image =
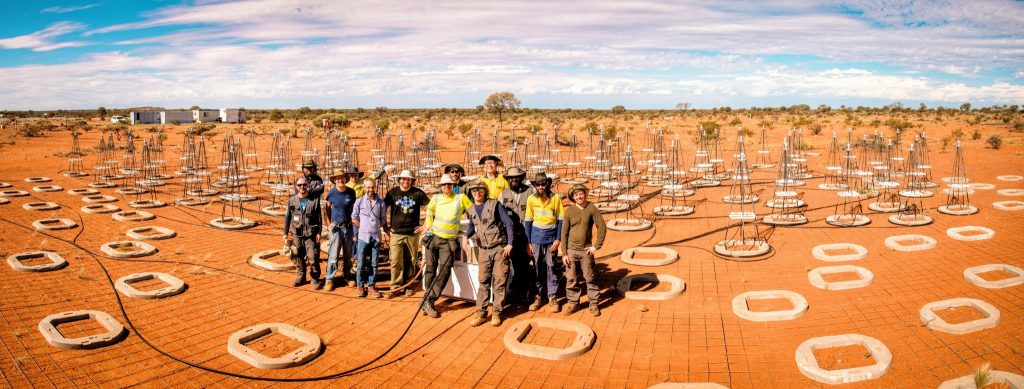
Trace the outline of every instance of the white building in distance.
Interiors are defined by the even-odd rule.
[[[213,109],[197,109],[192,111],[193,121],[197,123],[211,123],[221,121],[221,110]]]
[[[186,110],[169,110],[160,112],[160,124],[184,124],[193,122],[193,112]]]
[[[245,108],[221,108],[220,111],[220,118],[221,122],[226,123],[245,123],[246,119],[245,114]]]

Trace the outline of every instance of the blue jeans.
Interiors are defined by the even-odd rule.
[[[356,282],[358,287],[369,286],[374,286],[378,263],[380,241],[371,237],[368,241],[358,240],[357,247],[357,255]],[[370,256],[369,268],[365,269],[367,256]],[[365,270],[369,272],[368,276],[364,277]],[[362,281],[366,278],[366,282]]]
[[[352,226],[350,224],[343,226],[339,226],[331,227],[326,272],[326,282],[332,282],[338,269],[338,260],[340,256],[342,263],[342,277],[347,276],[351,269],[352,251]]]
[[[562,275],[564,266],[560,258],[555,254],[549,252],[552,244],[532,244],[534,255],[534,287],[532,292],[536,295],[540,295],[544,292],[545,282],[546,281],[547,297],[552,298],[556,295],[559,288],[559,279]]]

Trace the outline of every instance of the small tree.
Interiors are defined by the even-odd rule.
[[[1001,135],[999,134],[993,133],[995,134],[991,134],[987,139],[986,142],[991,148],[995,149],[999,149],[1001,146],[1003,141]]]
[[[273,109],[269,115],[269,119],[273,122],[280,122],[280,121],[284,120],[284,116],[283,112],[279,109]]]
[[[99,117],[101,120],[105,120],[106,116],[107,116],[108,112],[106,108],[102,106],[101,106],[97,109],[97,113]]]
[[[611,108],[611,112],[615,114],[620,114],[625,112],[626,110],[624,106],[620,105],[616,105]]]
[[[968,103],[964,103],[960,106],[960,110],[963,112],[966,112],[971,110],[971,105],[968,101]]]
[[[316,127],[323,127],[326,119],[326,126],[338,128],[347,128],[351,123],[351,121],[346,115],[338,113],[326,113],[318,116],[313,120],[313,125]]]
[[[676,110],[684,111],[688,110],[690,108],[691,104],[687,102],[680,102],[675,105]]]
[[[486,100],[484,106],[488,111],[492,111],[498,114],[499,118],[499,127],[502,122],[505,113],[516,111],[521,105],[521,101],[514,96],[510,91],[492,93]]]

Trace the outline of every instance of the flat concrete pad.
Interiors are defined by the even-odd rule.
[[[119,200],[115,197],[107,195],[101,195],[97,194],[95,195],[87,195],[81,198],[83,202],[90,203],[109,203],[118,201]]]
[[[964,269],[964,279],[977,286],[990,289],[999,289],[1024,284],[1024,269],[1008,264],[987,264]],[[979,276],[979,274],[999,270],[1012,274],[1015,276],[995,281],[989,281]]]
[[[503,338],[504,344],[509,351],[517,355],[550,360],[564,360],[584,354],[591,349],[596,337],[592,329],[584,323],[573,320],[542,318],[534,318],[514,323],[506,332]],[[546,328],[577,333],[572,344],[564,349],[521,343],[533,328]]]
[[[992,205],[995,209],[1011,211],[1017,211],[1024,210],[1024,202],[1020,201],[1001,201],[992,203]]]
[[[238,230],[250,228],[256,226],[256,222],[250,219],[244,218],[229,217],[225,218],[222,218],[211,220],[209,225],[219,228],[229,230]]]
[[[621,261],[628,264],[640,266],[664,266],[676,262],[679,258],[679,253],[669,247],[635,247],[624,250],[620,256]],[[634,258],[639,254],[653,254],[661,256],[661,258],[651,259],[640,259]]]
[[[185,206],[197,206],[209,204],[210,200],[203,198],[184,198],[175,200],[175,204]]]
[[[281,250],[276,249],[272,250],[266,250],[253,254],[250,258],[250,263],[251,265],[271,271],[276,271],[283,272],[295,270],[295,266],[290,258],[285,258],[280,254]],[[276,262],[269,260],[273,258],[283,259],[287,262]]]
[[[667,300],[682,294],[685,289],[685,282],[678,277],[667,274],[644,273],[625,276],[617,284],[616,288],[625,298],[637,300]],[[636,291],[631,290],[633,282],[638,280],[663,282],[671,285],[669,290],[660,292]]]
[[[826,223],[832,225],[842,227],[854,227],[863,226],[871,223],[871,219],[865,215],[830,215],[826,217]]]
[[[653,227],[653,222],[647,219],[629,218],[620,218],[616,219],[612,219],[606,223],[607,228],[616,231],[622,231],[626,232],[633,231],[640,231],[649,229]]]
[[[688,215],[694,213],[693,207],[680,205],[674,206],[667,205],[665,206],[659,206],[654,208],[652,212],[654,215],[661,216],[683,216]]]
[[[128,211],[122,211],[114,213],[112,215],[113,220],[120,221],[131,221],[129,222],[151,220],[156,217],[151,213],[142,211],[134,211],[130,210]]]
[[[93,204],[81,207],[80,210],[85,213],[96,214],[105,214],[117,212],[121,210],[119,207],[109,204]]]
[[[936,247],[937,242],[935,239],[928,236],[915,234],[910,234],[906,235],[900,235],[887,237],[884,241],[886,246],[894,250],[906,252],[911,252],[931,249]],[[913,241],[918,240],[922,241],[922,243],[908,245],[897,243],[903,241]]]
[[[1024,180],[1024,176],[1016,175],[1001,175],[996,177],[997,181],[1010,182],[1015,182],[1019,181]]]
[[[115,282],[115,288],[123,294],[129,297],[143,299],[158,299],[173,296],[184,292],[186,285],[182,280],[169,274],[157,272],[144,272],[127,275],[120,278]],[[157,279],[167,284],[167,286],[153,290],[147,291],[140,291],[130,284],[153,279]]]
[[[153,246],[145,242],[131,241],[115,241],[103,244],[100,248],[103,253],[114,258],[130,258],[147,256],[153,254],[158,250]]]
[[[873,202],[868,205],[869,209],[876,212],[886,213],[897,212],[902,211],[908,207],[905,204],[900,202]]]
[[[952,227],[947,230],[947,236],[954,239],[962,241],[975,241],[989,239],[993,238],[995,234],[994,230],[986,227],[974,226],[963,226],[961,227]]]
[[[964,216],[974,214],[980,211],[978,208],[972,205],[965,204],[963,205],[942,205],[937,208],[938,212],[949,215],[958,216]]]
[[[37,186],[33,187],[33,191],[38,192],[57,192],[62,191],[65,189],[63,187],[55,185],[47,185],[43,186]]]
[[[851,243],[833,243],[831,244],[823,244],[815,246],[812,250],[812,254],[816,259],[829,262],[837,262],[861,260],[868,255],[868,250],[863,246]],[[841,251],[853,251],[852,253],[844,254],[828,254],[829,251]]]
[[[838,266],[829,266],[816,268],[808,272],[808,279],[811,284],[819,289],[830,290],[842,290],[859,288],[867,286],[871,284],[873,280],[873,273],[869,270],[860,266],[846,265],[840,265]],[[850,272],[856,273],[860,278],[856,280],[828,282],[822,276],[829,274],[847,273]]]
[[[35,221],[31,224],[38,230],[62,230],[74,228],[78,226],[76,222],[67,218],[48,218]]]
[[[17,253],[8,257],[7,262],[13,269],[24,272],[46,272],[60,269],[68,265],[67,261],[55,252],[47,251],[32,251]],[[21,262],[37,258],[46,258],[51,262],[35,265],[26,265]]]
[[[261,212],[269,216],[282,217],[287,213],[287,207],[280,205],[274,205],[261,208]]]
[[[766,290],[762,291],[751,291],[742,293],[733,298],[732,303],[733,312],[739,317],[748,320],[758,322],[793,320],[803,315],[809,307],[807,300],[801,295],[792,291],[782,290]],[[750,311],[748,304],[748,300],[759,299],[779,299],[779,298],[788,300],[792,304],[793,308],[785,310],[762,312],[756,312]]]
[[[722,197],[722,202],[730,204],[747,204],[754,203],[759,201],[759,197],[755,195],[751,194],[745,195],[727,195]]]
[[[896,214],[888,216],[888,221],[893,224],[912,227],[928,225],[932,223],[933,219],[929,216],[922,214]]]
[[[957,335],[961,335],[995,327],[999,323],[1000,314],[999,310],[990,304],[981,300],[969,298],[955,298],[926,304],[921,308],[919,316],[921,321],[930,328],[937,331]],[[960,307],[965,306],[974,308],[984,316],[983,318],[967,322],[952,324],[948,323],[935,313],[935,311],[954,307]]]
[[[77,188],[75,189],[69,189],[67,192],[68,194],[80,196],[95,195],[100,193],[98,190],[90,188]]]
[[[23,204],[23,208],[27,210],[34,211],[46,211],[59,209],[61,207],[57,203],[53,202],[32,202]]]
[[[108,188],[112,188],[117,186],[117,184],[110,182],[92,182],[87,185],[91,188],[101,189]]]
[[[993,184],[987,183],[968,183],[969,187],[973,189],[980,190],[991,190],[996,188],[997,187]]]
[[[127,204],[133,208],[143,209],[163,207],[167,205],[165,202],[157,200],[135,200],[137,201],[132,201]]]
[[[891,367],[892,361],[892,355],[886,346],[877,339],[858,334],[839,335],[819,337],[810,339],[800,344],[796,351],[796,363],[802,374],[815,381],[832,385],[864,381],[878,378],[885,374]],[[876,362],[874,365],[854,368],[835,370],[826,370],[820,367],[813,353],[817,349],[825,349],[852,345],[860,345],[866,348]]]
[[[991,370],[989,385],[994,384],[1004,384],[1007,388],[1018,389],[1024,388],[1024,376],[1014,373],[996,370]],[[939,385],[938,389],[975,389],[974,374],[969,374],[958,378],[946,381]]]
[[[251,326],[234,333],[228,338],[227,349],[230,354],[257,368],[264,369],[282,369],[302,365],[317,357],[323,349],[322,340],[315,334],[286,323],[264,323]],[[302,346],[288,353],[278,357],[272,358],[253,350],[244,344],[273,333],[279,334],[304,344]]]
[[[1024,189],[1012,188],[1014,189],[1002,189],[995,191],[998,195],[1011,197],[1024,196]]]
[[[172,238],[176,236],[176,232],[168,228],[156,226],[146,226],[144,227],[138,227],[130,229],[126,232],[126,236],[132,239],[139,240],[163,240]]]
[[[762,223],[777,226],[791,226],[800,225],[808,223],[808,220],[805,215],[795,213],[789,214],[772,213],[767,215],[762,218]]]
[[[93,349],[117,343],[126,337],[128,332],[125,328],[108,314],[100,311],[90,310],[80,310],[78,311],[71,311],[50,315],[40,321],[38,329],[49,344],[62,349]],[[61,324],[80,320],[95,320],[108,331],[103,333],[71,339],[65,337],[55,328]]]
[[[713,249],[718,255],[740,258],[760,256],[766,254],[771,250],[771,246],[767,242],[758,240],[751,240],[743,241],[730,240],[726,241],[720,241],[715,244]],[[735,247],[749,247],[750,248],[738,249]]]

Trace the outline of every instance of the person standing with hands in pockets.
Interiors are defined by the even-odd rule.
[[[488,187],[482,180],[476,180],[466,186],[473,199],[473,204],[466,212],[470,222],[467,232],[467,236],[472,244],[479,248],[479,285],[477,293],[477,304],[478,314],[470,322],[470,326],[478,326],[486,322],[487,304],[492,305],[491,325],[500,327],[502,320],[501,314],[504,307],[509,266],[509,256],[512,251],[514,241],[513,224],[504,207],[498,201],[488,198]],[[494,290],[494,302],[490,302],[492,285]]]
[[[564,209],[565,216],[561,229],[560,240],[565,243],[559,246],[559,253],[566,267],[566,294],[568,302],[564,310],[566,315],[570,315],[576,311],[581,292],[578,276],[581,272],[586,284],[589,309],[594,316],[600,316],[599,302],[600,290],[597,282],[594,253],[602,247],[606,232],[605,222],[596,207],[588,201],[588,190],[586,186],[579,184],[571,186],[569,194],[574,204]],[[596,241],[592,236],[594,227],[597,228]]]

